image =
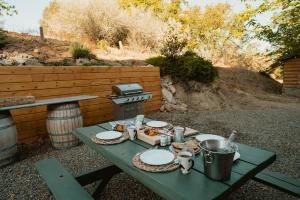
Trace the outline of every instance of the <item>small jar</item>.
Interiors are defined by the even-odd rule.
[[[160,141],[160,145],[164,147],[165,146],[167,146],[168,140],[168,136],[164,135],[161,135]]]

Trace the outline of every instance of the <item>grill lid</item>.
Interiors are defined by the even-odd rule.
[[[114,85],[112,88],[114,93],[117,93],[115,94],[125,96],[127,95],[138,94],[143,92],[143,90],[142,86],[136,83],[132,83],[134,84],[124,84]]]

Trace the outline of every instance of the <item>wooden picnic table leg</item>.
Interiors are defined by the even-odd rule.
[[[67,103],[48,105],[47,109],[48,111],[46,124],[49,136],[52,144],[55,148],[60,149],[70,148],[79,144],[79,139],[72,134],[72,131],[76,128],[83,127],[83,121],[80,109],[78,102],[70,102],[72,103]]]
[[[101,197],[101,193],[105,187],[108,183],[111,178],[115,175],[123,171],[115,165],[111,165],[111,166],[106,167],[98,170],[83,174],[77,177],[76,178],[80,185],[84,186],[97,181],[101,180],[100,184],[98,186],[92,195],[94,199],[98,199]]]

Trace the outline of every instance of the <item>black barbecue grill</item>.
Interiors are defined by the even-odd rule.
[[[134,117],[139,114],[144,114],[144,101],[145,101],[152,98],[152,93],[150,92],[144,92],[142,86],[136,83],[132,83],[134,84],[123,84],[115,85],[112,87],[113,93],[110,97],[113,103],[113,109],[114,115],[116,120],[125,119]]]

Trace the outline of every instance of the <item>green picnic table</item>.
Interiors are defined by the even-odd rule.
[[[101,154],[114,165],[121,170],[131,176],[162,197],[166,199],[175,200],[187,199],[191,200],[196,199],[222,199],[251,179],[258,173],[275,161],[276,155],[272,152],[237,143],[239,151],[241,155],[240,159],[234,163],[232,170],[231,178],[226,181],[215,181],[210,179],[204,175],[204,169],[201,155],[196,156],[194,167],[188,175],[183,175],[179,169],[168,173],[154,173],[143,171],[133,166],[132,159],[136,154],[149,148],[154,148],[150,145],[137,139],[133,141],[129,140],[117,145],[103,145],[95,144],[91,139],[92,136],[99,132],[110,130],[113,129],[109,123],[104,123],[98,125],[82,128],[78,128],[72,133],[92,149]],[[102,191],[105,185],[102,185],[99,191]],[[116,174],[120,171],[116,170]],[[92,197],[96,197],[100,194],[96,195]]]

